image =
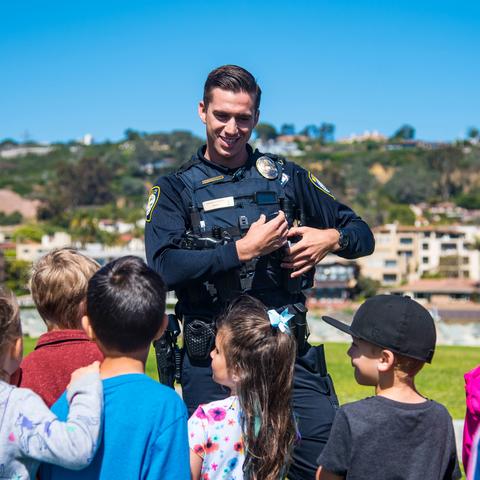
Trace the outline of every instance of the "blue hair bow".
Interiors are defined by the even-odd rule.
[[[276,310],[272,309],[267,311],[272,327],[277,328],[283,333],[290,334],[291,332],[289,325],[289,321],[294,315],[290,314],[287,308],[285,308],[280,315]]]

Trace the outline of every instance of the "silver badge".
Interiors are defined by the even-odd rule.
[[[262,156],[257,159],[256,163],[256,167],[259,173],[264,177],[272,180],[277,178],[279,174],[277,167],[274,161],[270,158],[266,156]]]

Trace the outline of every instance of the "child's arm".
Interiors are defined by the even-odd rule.
[[[191,480],[200,480],[205,453],[204,446],[207,440],[208,435],[207,433],[208,423],[206,415],[202,405],[200,405],[188,421],[189,444],[190,448],[190,464]]]
[[[192,450],[190,450],[190,463],[191,479],[194,480],[200,480],[201,469],[203,464],[203,458],[197,454]]]
[[[325,470],[320,466],[317,471],[316,474],[316,480],[344,480],[345,477],[334,474]]]
[[[97,448],[100,433],[103,398],[102,384],[99,375],[99,361],[93,364],[73,372],[71,384],[67,388],[67,398],[70,405],[68,418],[66,422],[61,422],[48,408],[40,397],[33,392],[28,392],[24,397],[22,403],[16,411],[16,418],[12,421],[13,427],[8,440],[16,442],[24,455],[39,461],[51,463],[70,469],[80,469],[88,466],[92,460]]]

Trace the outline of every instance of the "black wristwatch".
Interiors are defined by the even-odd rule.
[[[337,228],[338,233],[339,231],[339,236],[338,243],[340,247],[341,248],[337,251],[341,251],[347,248],[349,244],[349,239],[347,234],[346,236],[344,229],[340,228]]]

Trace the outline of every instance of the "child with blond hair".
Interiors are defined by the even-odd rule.
[[[33,351],[23,359],[20,368],[20,377],[19,386],[31,389],[41,396],[47,405],[51,406],[64,391],[74,370],[103,359],[103,356],[95,343],[91,341],[81,327],[81,319],[85,313],[88,281],[99,268],[99,263],[71,248],[61,248],[47,253],[34,264],[30,281],[31,294],[37,308],[47,327],[47,332],[40,336]]]

